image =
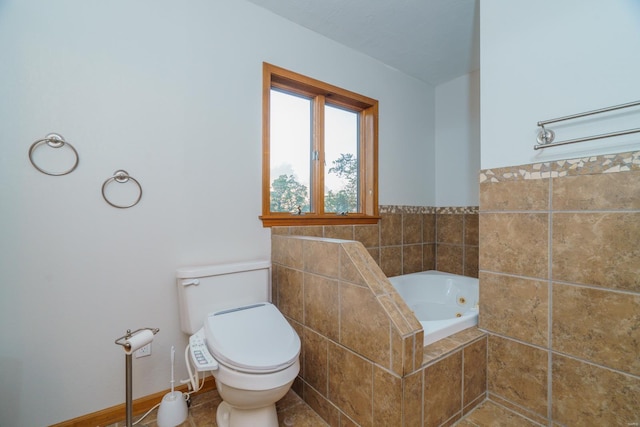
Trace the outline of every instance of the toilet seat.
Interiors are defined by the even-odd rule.
[[[275,306],[267,302],[220,311],[209,314],[204,325],[207,347],[217,361],[235,370],[248,373],[265,374],[280,371],[292,365],[298,358],[300,350],[300,339],[291,326]]]

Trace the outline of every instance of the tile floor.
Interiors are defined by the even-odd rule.
[[[328,426],[317,413],[315,413],[294,391],[289,391],[287,395],[276,404],[278,414],[279,424],[282,427],[298,426],[311,427],[326,427]],[[215,416],[217,408],[221,400],[217,391],[213,390],[193,397],[187,420],[178,427],[218,427]],[[157,410],[155,410],[136,426],[143,427],[157,427],[156,418]],[[106,427],[122,427],[126,426],[126,421],[121,421],[113,424]],[[134,416],[132,421],[136,422],[139,417]]]
[[[454,425],[456,427],[541,427],[542,425],[531,421],[489,400],[485,401],[468,414]]]
[[[486,400],[453,426],[458,427],[540,427],[541,425],[522,417],[515,413],[504,408],[489,400]],[[324,427],[328,426],[300,397],[291,390],[287,395],[277,403],[278,418],[280,427]],[[215,413],[221,400],[216,390],[194,396],[187,420],[178,427],[218,427],[215,418]],[[157,427],[156,418],[157,411],[154,411],[137,426],[144,427]],[[122,421],[106,427],[124,427],[126,423]],[[135,422],[138,417],[133,417]]]

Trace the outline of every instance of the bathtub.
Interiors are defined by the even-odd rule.
[[[431,270],[422,272],[392,277],[389,280],[419,320],[424,330],[424,345],[430,344],[467,328],[477,325],[479,292],[478,279]]]

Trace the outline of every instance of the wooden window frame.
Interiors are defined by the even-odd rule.
[[[379,220],[378,197],[378,101],[358,94],[267,63],[263,63],[263,119],[262,212],[261,219],[264,227],[279,226],[332,225],[376,224]],[[360,176],[359,195],[361,212],[344,215],[323,212],[324,204],[320,202],[324,196],[324,191],[315,191],[315,188],[324,188],[324,153],[320,153],[319,164],[313,177],[312,189],[313,204],[319,212],[298,214],[286,212],[270,212],[270,94],[272,88],[312,98],[314,109],[312,139],[324,138],[323,123],[324,108],[317,108],[324,105],[326,99],[331,98],[328,104],[348,109],[360,114],[359,145]]]

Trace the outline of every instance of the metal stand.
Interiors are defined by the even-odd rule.
[[[126,427],[132,427],[132,390],[132,355],[130,354],[125,355],[126,365]]]
[[[132,417],[133,413],[132,396],[132,350],[131,345],[128,341],[132,336],[141,331],[146,329],[152,331],[154,335],[159,332],[159,328],[142,328],[132,332],[128,329],[125,335],[115,340],[115,343],[122,346],[125,350],[125,365],[126,387],[126,423],[127,427],[132,427]]]

